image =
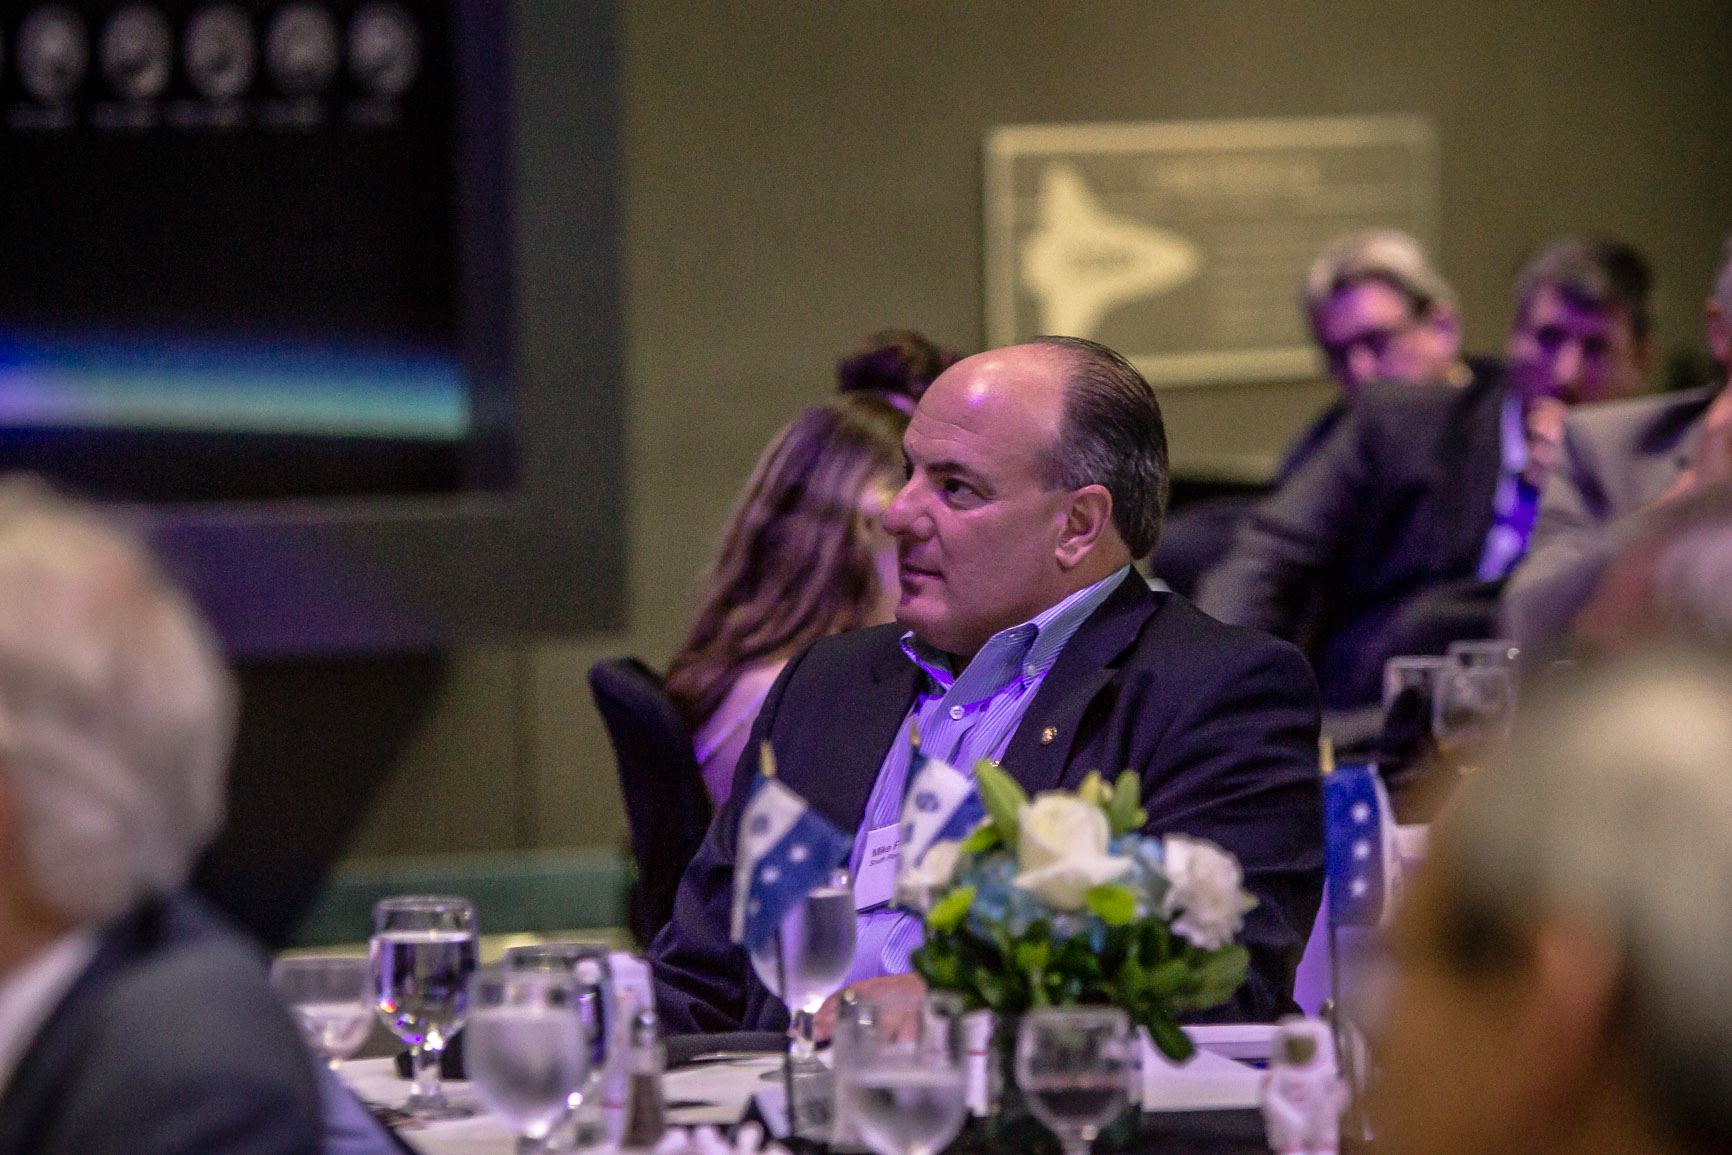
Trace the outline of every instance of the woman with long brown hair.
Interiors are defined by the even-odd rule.
[[[666,688],[694,733],[694,751],[718,808],[729,794],[735,767],[761,703],[785,662],[806,645],[830,634],[893,620],[899,589],[895,545],[878,521],[901,481],[901,437],[909,418],[879,396],[854,392],[811,407],[778,433],[764,452],[735,507],[701,597],[692,631],[670,662]]]

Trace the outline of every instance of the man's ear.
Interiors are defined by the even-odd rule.
[[[1069,570],[1080,564],[1092,551],[1103,535],[1112,530],[1112,498],[1105,486],[1093,484],[1071,492],[1066,508],[1056,554],[1061,569]]]
[[[1704,308],[1704,319],[1706,338],[1712,356],[1716,363],[1723,367],[1732,365],[1732,317],[1728,317],[1717,299],[1709,297]]]
[[[1527,995],[1520,1009],[1516,1045],[1523,1050],[1537,1107],[1566,1115],[1579,1108],[1578,1097],[1594,1090],[1599,1065],[1605,1059],[1614,1016],[1622,961],[1611,937],[1600,928],[1579,920],[1557,919],[1544,922],[1534,935]]]

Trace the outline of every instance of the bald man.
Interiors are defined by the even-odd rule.
[[[1095,343],[1067,338],[1042,339],[969,357],[944,372],[922,396],[903,442],[909,478],[882,517],[899,544],[901,589],[896,623],[826,639],[792,658],[769,694],[746,749],[771,742],[784,781],[856,840],[850,865],[858,880],[868,839],[898,823],[914,725],[926,752],[962,768],[995,759],[1030,792],[1077,787],[1089,771],[1140,773],[1150,836],[1183,833],[1212,840],[1238,856],[1258,905],[1246,919],[1242,940],[1252,954],[1250,976],[1236,999],[1211,1017],[1267,1021],[1292,1008],[1293,971],[1317,909],[1322,882],[1321,799],[1316,764],[1318,707],[1315,683],[1299,651],[1260,633],[1221,625],[1176,595],[1151,593],[1130,564],[1150,551],[1159,533],[1167,490],[1167,447],[1160,411],[1149,385],[1121,355]],[[663,1021],[672,1031],[779,1030],[788,1016],[727,936],[736,832],[753,755],[736,768],[735,789],[682,882],[673,919],[650,949]],[[859,906],[852,983],[911,984],[908,956],[922,939],[919,920],[880,903]],[[874,887],[856,886],[856,904],[869,902]]]

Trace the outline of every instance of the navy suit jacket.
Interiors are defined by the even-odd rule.
[[[1208,1017],[1266,1022],[1292,1009],[1293,974],[1318,908],[1323,875],[1321,793],[1316,751],[1319,717],[1316,683],[1299,651],[1262,633],[1221,625],[1175,594],[1155,594],[1132,572],[1073,636],[1049,672],[1007,747],[1001,764],[1030,792],[1076,787],[1091,769],[1113,777],[1127,768],[1140,772],[1150,835],[1180,832],[1211,840],[1237,855],[1259,904],[1247,918],[1242,940],[1251,950],[1251,976],[1235,1000]],[[746,954],[728,940],[732,874],[739,813],[761,739],[771,741],[782,780],[844,831],[857,831],[879,770],[924,677],[900,649],[901,628],[891,624],[821,640],[788,664],[763,705],[730,796],[681,882],[673,917],[650,947],[660,1015],[669,1032],[783,1029],[787,1012],[755,977]]]
[[[1501,419],[1507,385],[1497,363],[1474,360],[1474,378],[1467,386],[1386,384],[1368,386],[1321,445],[1239,524],[1232,549],[1199,586],[1198,605],[1224,621],[1257,628],[1305,645],[1312,651],[1326,707],[1354,707],[1378,701],[1383,661],[1394,654],[1438,652],[1454,637],[1488,636],[1495,620],[1495,584],[1475,583],[1475,575],[1494,516],[1493,502],[1502,464]]]
[[[199,900],[185,896],[149,903],[105,932],[97,954],[36,1035],[0,1098],[0,1155],[317,1155],[321,1150],[321,1101],[314,1069],[299,1035],[270,990],[262,954]]]

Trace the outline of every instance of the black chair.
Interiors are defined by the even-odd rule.
[[[589,683],[616,754],[619,781],[630,827],[636,873],[630,913],[631,929],[638,941],[646,946],[671,917],[679,880],[702,842],[714,810],[693,753],[692,740],[659,675],[636,658],[624,657],[600,661],[589,670]]]

